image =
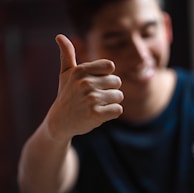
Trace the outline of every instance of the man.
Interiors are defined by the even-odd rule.
[[[158,1],[154,0],[102,0],[94,1],[70,0],[68,5],[70,17],[75,28],[75,33],[71,38],[72,44],[64,35],[57,35],[56,40],[60,48],[61,58],[61,68],[59,80],[59,89],[58,94],[45,119],[32,137],[28,140],[23,149],[19,170],[19,181],[21,192],[30,193],[55,193],[73,191],[88,193],[110,193],[161,193],[190,193],[194,191],[193,179],[194,167],[192,152],[192,148],[194,121],[194,91],[194,78],[183,70],[167,68],[170,52],[170,45],[172,41],[172,30],[170,16],[161,10]],[[78,66],[76,60],[80,62]]]

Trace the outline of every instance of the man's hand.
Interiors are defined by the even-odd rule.
[[[102,124],[102,123],[120,116],[123,111],[122,107],[119,103],[123,100],[123,93],[119,89],[121,85],[121,79],[113,74],[115,67],[112,61],[104,59],[77,65],[75,54],[75,50],[71,42],[63,35],[57,35],[56,41],[60,48],[61,66],[59,78],[59,84],[58,95],[49,112],[46,119],[47,121],[49,133],[54,139],[62,141],[77,135],[83,134],[88,132]]]

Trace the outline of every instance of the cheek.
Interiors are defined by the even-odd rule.
[[[163,38],[163,41],[157,41],[153,46],[152,44],[151,51],[152,53],[154,58],[156,61],[157,66],[163,67],[167,65],[168,64],[170,49],[169,45]]]
[[[169,56],[170,50],[169,46],[166,44],[160,44],[160,46],[157,46],[155,49],[156,60],[158,60],[158,64],[160,67],[164,67],[168,65]]]

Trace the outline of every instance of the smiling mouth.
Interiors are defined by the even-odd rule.
[[[139,71],[138,70],[137,77],[140,79],[146,79],[152,77],[154,73],[154,71],[153,67],[149,66],[147,66],[143,68]]]

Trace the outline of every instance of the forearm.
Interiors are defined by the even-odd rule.
[[[71,140],[67,140],[62,142],[55,141],[48,135],[46,127],[43,123],[29,140],[28,140],[23,149],[19,166],[19,173],[18,177],[21,193],[59,193],[64,192],[71,187],[75,179],[77,171],[77,161],[75,153],[70,145]]]
[[[78,163],[77,158],[73,152],[70,144],[73,136],[85,134],[91,131],[103,123],[109,120],[114,119],[121,115],[123,111],[122,107],[119,103],[124,99],[123,94],[119,89],[121,85],[121,81],[120,78],[112,74],[115,69],[114,63],[112,61],[104,59],[77,65],[76,63],[75,50],[70,41],[64,35],[59,35],[56,39],[60,48],[61,62],[61,68],[59,78],[59,87],[57,96],[46,117],[42,125],[37,130],[33,136],[26,143],[23,150],[19,167],[19,182],[21,189],[21,193],[58,193],[65,192],[75,181]]]

